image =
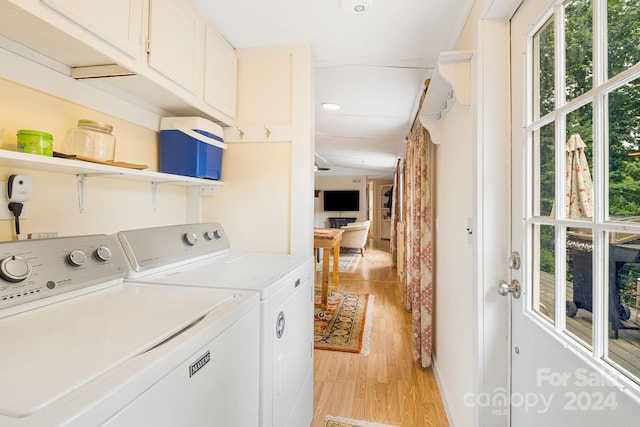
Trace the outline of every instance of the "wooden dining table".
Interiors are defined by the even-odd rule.
[[[315,308],[319,308],[322,312],[326,310],[329,290],[337,290],[339,279],[338,270],[339,272],[339,263],[340,243],[344,230],[331,228],[314,228],[314,251],[317,258],[319,248],[323,250],[322,257],[322,281],[319,287],[321,292],[320,302],[315,304]],[[329,284],[329,275],[331,252],[333,250],[333,269],[331,287]]]

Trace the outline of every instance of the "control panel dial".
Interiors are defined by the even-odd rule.
[[[102,246],[98,248],[97,248],[94,254],[95,258],[99,261],[102,262],[106,262],[112,259],[112,254],[111,250],[107,247],[106,246]]]
[[[0,261],[0,276],[7,281],[16,283],[25,280],[31,275],[32,269],[32,265],[26,258],[19,256],[9,256]]]
[[[223,233],[222,229],[216,229],[213,233],[214,237],[217,239],[219,239],[224,237],[224,231]]]
[[[86,255],[83,251],[79,250],[74,250],[67,255],[67,260],[72,266],[79,267],[85,264],[87,260],[87,256]]]
[[[190,246],[192,246],[196,244],[198,240],[198,239],[195,233],[191,232],[187,232],[183,235],[183,239],[186,244]]]

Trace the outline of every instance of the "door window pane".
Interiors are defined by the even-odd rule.
[[[535,224],[533,230],[534,237],[533,241],[534,246],[533,250],[534,274],[532,298],[532,309],[534,311],[553,324],[555,317],[555,290],[556,286],[555,281],[555,252],[554,239],[555,227],[546,225]]]
[[[607,0],[608,51],[608,74],[610,78],[629,68],[640,61],[640,30],[640,0]]]
[[[534,132],[533,136],[534,154],[534,189],[533,193],[534,201],[534,216],[551,216],[553,212],[555,193],[555,125],[553,122]]]
[[[554,80],[555,76],[554,60],[555,62],[554,45],[554,32],[553,19],[550,19],[536,34],[533,39],[534,51],[534,62],[533,93],[534,105],[533,107],[534,119],[537,119],[553,111],[555,107],[555,84]]]
[[[637,154],[640,149],[640,100],[640,79],[637,79],[617,89],[608,94],[608,132],[609,180],[608,184],[609,192],[609,219],[617,220],[640,215],[640,158]]]
[[[593,129],[592,104],[587,104],[567,114],[566,119],[566,140],[565,151],[566,155],[565,170],[565,217],[575,219],[590,219],[593,214],[593,194],[592,175]]]
[[[592,326],[593,299],[592,295],[593,279],[593,258],[592,229],[572,228],[567,231],[567,266],[566,289],[566,330],[587,347],[591,348],[593,335]]]
[[[568,102],[592,89],[593,74],[592,41],[592,9],[591,0],[572,0],[565,3],[565,15],[564,19],[565,31],[566,79],[565,84],[566,98]]]
[[[605,358],[622,368],[635,382],[640,382],[640,234],[609,232],[609,255],[608,284],[606,294],[608,309],[607,321],[609,333],[608,348]]]

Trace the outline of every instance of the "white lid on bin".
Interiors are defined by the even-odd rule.
[[[178,130],[202,142],[224,149],[227,147],[223,142],[213,139],[194,131],[195,130],[203,131],[214,135],[222,140],[223,140],[223,130],[221,126],[205,118],[195,116],[193,117],[167,117],[161,118],[160,130]]]

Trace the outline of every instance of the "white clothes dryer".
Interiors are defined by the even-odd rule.
[[[302,427],[310,425],[313,414],[313,319],[314,312],[313,256],[254,253],[238,253],[230,250],[230,243],[222,226],[216,222],[141,229],[119,232],[117,236],[128,262],[127,280],[158,284],[254,291],[260,294],[260,427]]]

